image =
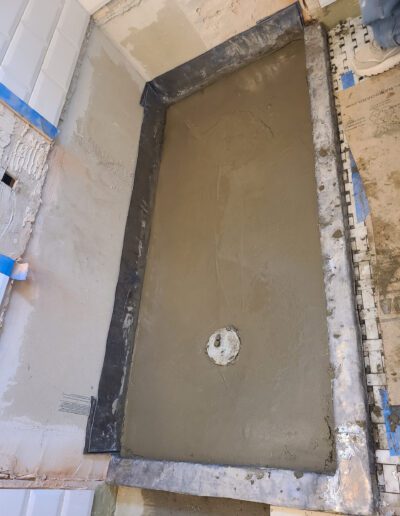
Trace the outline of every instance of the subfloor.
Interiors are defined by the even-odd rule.
[[[305,67],[304,42],[298,41],[225,78],[171,107],[168,111],[164,145],[129,388],[124,433],[124,454],[167,460],[239,465],[257,465],[317,472],[334,470],[332,432],[331,378],[328,354],[325,299],[319,238],[316,188],[310,110]],[[241,342],[239,357],[229,366],[216,366],[205,353],[206,343],[211,334],[225,327],[237,327]]]

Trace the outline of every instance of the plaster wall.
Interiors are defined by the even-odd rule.
[[[231,1],[221,0],[113,0],[94,14],[94,18],[97,23],[144,78],[149,80],[201,54],[231,37],[255,25],[258,20],[262,19],[291,4],[295,0],[235,0]]]
[[[80,487],[104,478],[108,462],[108,456],[82,456],[90,396],[96,393],[113,304],[126,217],[132,188],[142,112],[139,101],[144,82],[96,27],[91,34],[72,96],[65,115],[60,136],[50,153],[48,176],[43,192],[43,204],[36,221],[35,230],[24,257],[30,264],[29,281],[15,285],[0,340],[0,472],[5,484],[28,487],[42,485],[57,486],[77,483]]]
[[[109,0],[79,0],[80,3],[85,9],[88,13],[92,14],[97,10],[104,6]]]
[[[46,176],[46,158],[50,144],[5,107],[0,106],[0,150],[2,167],[15,163],[15,173],[19,175],[19,195],[27,195],[28,211],[22,210],[12,219],[18,229],[17,237],[10,232],[3,252],[17,258],[22,254],[28,241],[36,212],[43,199],[43,205],[25,258],[30,264],[31,275],[27,283],[16,285],[0,343],[0,483],[28,486],[82,484],[81,480],[94,482],[104,478],[108,458],[82,456],[89,396],[96,393],[112,307],[125,221],[130,197],[142,113],[138,103],[144,81],[196,56],[292,2],[288,0],[239,0],[228,2],[221,0],[115,0],[95,15],[98,28],[92,33],[73,97],[65,114],[60,136],[50,156],[48,178],[42,197],[40,192]],[[100,6],[100,2],[81,1],[91,13]],[[16,17],[7,35],[11,38],[19,24]],[[50,96],[45,97],[44,106],[50,106]],[[7,38],[2,48],[6,52],[9,44]]]

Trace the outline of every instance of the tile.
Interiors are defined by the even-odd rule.
[[[46,50],[43,42],[39,39],[23,25],[21,23],[17,29],[13,38],[8,48],[0,68],[0,81],[4,83],[12,92],[23,100],[28,101],[30,95],[42,64]]]
[[[399,476],[397,470],[397,466],[395,465],[383,464],[383,473],[385,481],[385,491],[393,493],[400,493]]]
[[[57,28],[68,40],[78,48],[80,48],[84,37],[89,20],[89,15],[77,0],[66,0],[58,23]]]
[[[25,506],[26,500],[29,496],[29,491],[22,489],[0,489],[0,506],[4,512],[5,515],[10,516],[24,516],[23,511]]]
[[[63,502],[64,491],[60,490],[31,490],[29,493],[29,498],[25,513],[23,516],[59,516],[59,512]]]
[[[59,85],[47,76],[45,72],[41,72],[37,81],[33,92],[30,98],[29,105],[38,112],[52,124],[57,125],[66,97],[66,91]]]

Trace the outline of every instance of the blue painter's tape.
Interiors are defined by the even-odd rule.
[[[352,155],[350,151],[350,163],[351,167],[353,188],[355,204],[357,222],[363,222],[370,213],[370,209],[368,201],[362,179]]]
[[[400,456],[400,406],[389,406],[389,399],[387,391],[384,389],[380,389],[380,393],[382,401],[383,407],[383,412],[388,443],[391,456]]]
[[[0,254],[0,273],[1,273],[9,277],[11,276],[15,262],[15,260],[5,255]]]
[[[53,139],[58,135],[58,129],[41,115],[8,89],[4,84],[0,83],[0,100],[7,104],[15,112],[28,121],[31,125],[35,127],[50,138]]]
[[[370,211],[369,205],[365,190],[362,179],[354,159],[350,151],[350,161],[354,196],[357,222],[359,223],[365,221],[366,217],[369,215]],[[355,85],[354,75],[352,71],[350,70],[341,75],[342,86],[344,90]]]
[[[354,76],[352,71],[347,71],[341,75],[342,87],[344,90],[351,87],[355,85]]]

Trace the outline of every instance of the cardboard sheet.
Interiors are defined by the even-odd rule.
[[[370,78],[348,89],[339,92],[343,124],[346,137],[364,183],[371,212],[366,220],[373,262],[375,292],[378,303],[378,314],[381,326],[386,362],[386,367],[390,404],[400,405],[400,67],[378,76]]]

